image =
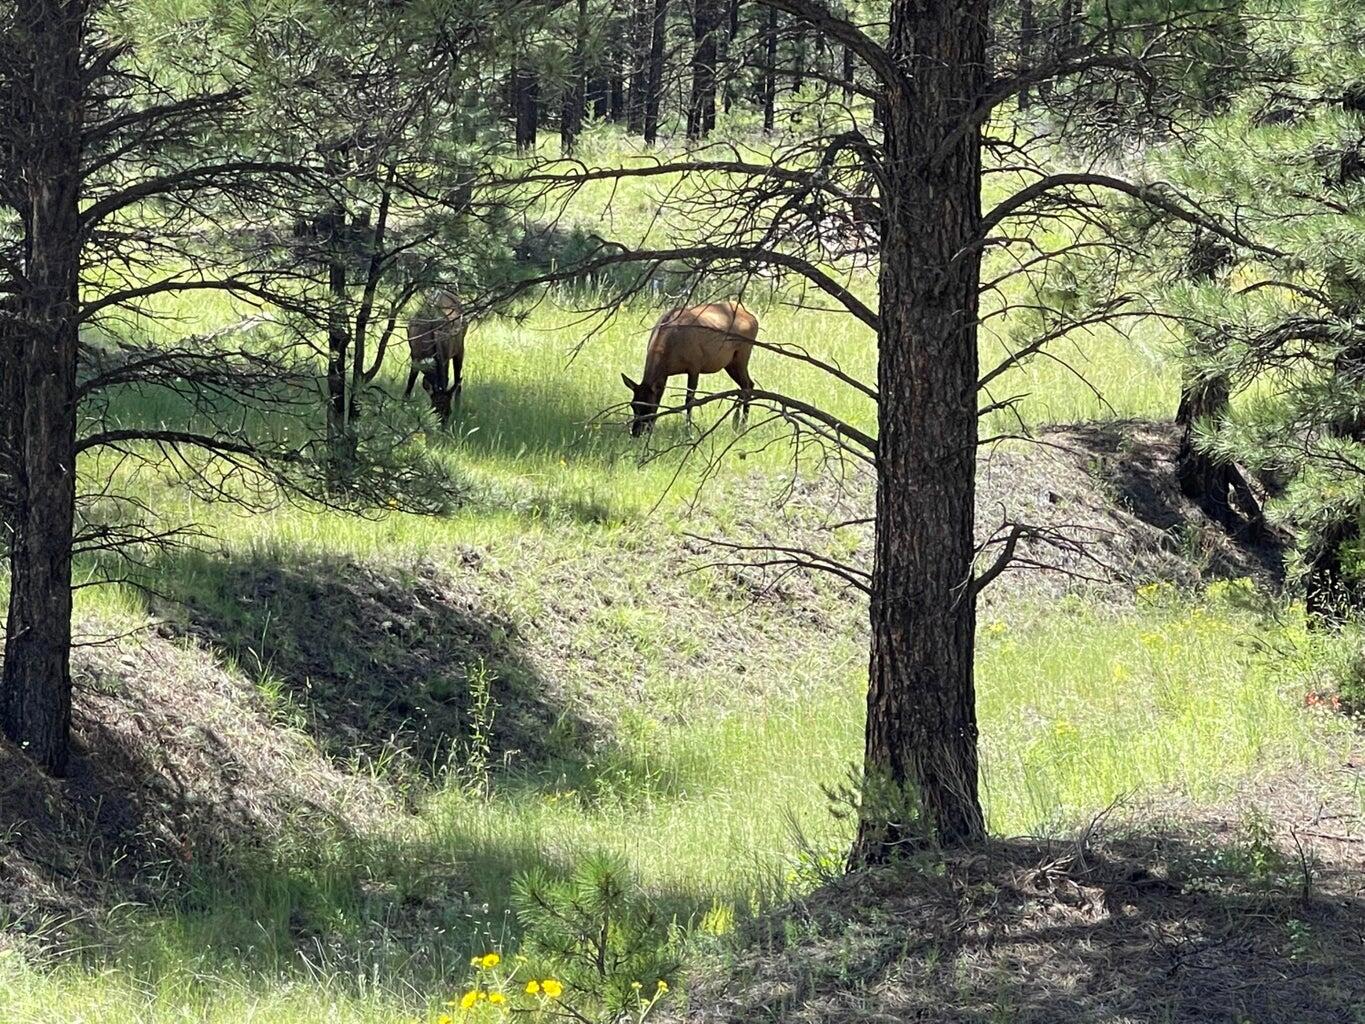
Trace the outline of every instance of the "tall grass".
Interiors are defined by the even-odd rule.
[[[510,879],[533,864],[563,871],[594,850],[619,852],[681,923],[732,921],[801,885],[794,829],[834,860],[849,838],[822,787],[845,779],[860,752],[864,675],[862,644],[854,637],[832,644],[826,658],[797,661],[792,692],[751,706],[740,693],[680,718],[649,702],[617,708],[616,745],[592,766],[498,776],[486,799],[453,782],[425,797],[416,814],[377,834],[348,840],[320,837],[230,885],[206,877],[187,908],[131,913],[119,919],[120,940],[76,964],[43,973],[0,958],[0,998],[9,997],[10,1020],[193,1021],[404,1020],[456,982],[471,953],[492,945],[514,949],[517,931],[507,903]],[[1345,656],[1349,642],[1310,635],[1299,614],[1240,585],[1217,584],[1201,597],[1151,587],[1126,610],[1069,600],[1059,608],[1017,607],[983,624],[979,676],[985,791],[991,828],[999,834],[1057,833],[1118,799],[1166,793],[1203,801],[1227,799],[1247,775],[1326,766],[1350,740],[1334,722],[1305,714],[1302,698]],[[436,916],[405,924],[398,907],[407,893],[428,899],[443,892]],[[319,938],[299,942],[299,927]]]

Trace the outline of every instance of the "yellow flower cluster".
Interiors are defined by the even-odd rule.
[[[484,1003],[505,1012],[511,1009],[507,994],[502,989],[508,984],[513,982],[518,971],[514,969],[509,976],[498,972],[484,980],[478,981],[458,999],[451,999],[444,1005],[463,1012],[458,1015],[462,1021],[466,1015]],[[526,995],[552,1001],[560,999],[565,990],[563,983],[556,978],[543,978],[526,981],[524,991]],[[504,960],[498,952],[488,952],[472,957],[469,964],[478,971],[493,972]],[[456,1024],[456,1018],[447,1013],[436,1018],[435,1024]],[[666,990],[661,983],[661,991]]]
[[[541,995],[552,1000],[560,998],[563,993],[563,986],[561,982],[551,978],[540,980],[532,979],[526,983],[525,992],[529,995]]]
[[[451,1000],[445,1005],[466,1010],[472,1009],[480,1002],[486,1001],[490,1004],[496,1006],[506,1005],[507,1000],[505,994],[497,990],[470,989],[458,1000]],[[438,1019],[437,1024],[450,1024],[450,1017],[446,1015]]]

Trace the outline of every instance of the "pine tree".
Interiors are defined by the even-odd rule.
[[[1190,374],[1203,383],[1222,381],[1235,398],[1229,413],[1200,423],[1197,446],[1224,463],[1239,461],[1263,474],[1277,492],[1265,511],[1295,539],[1295,569],[1304,586],[1310,611],[1319,619],[1337,619],[1361,603],[1361,525],[1365,504],[1365,262],[1361,262],[1359,217],[1365,209],[1365,58],[1365,3],[1348,0],[1338,3],[1305,2],[1258,45],[1261,68],[1294,70],[1294,82],[1289,88],[1277,82],[1245,90],[1230,111],[1211,124],[1201,142],[1167,158],[1173,175],[1207,207],[1236,215],[1243,228],[1273,252],[1243,253],[1237,271],[1220,282],[1174,289],[1172,306],[1190,327]]]

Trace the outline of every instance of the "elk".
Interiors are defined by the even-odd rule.
[[[743,392],[736,416],[747,416],[750,393],[755,386],[747,368],[759,325],[756,317],[737,302],[727,301],[673,309],[663,315],[652,329],[649,337],[642,380],[638,384],[623,373],[622,380],[632,393],[631,434],[637,437],[652,427],[668,378],[680,374],[687,374],[686,417],[690,421],[699,376],[724,370]]]
[[[427,296],[418,312],[408,321],[407,332],[411,366],[404,394],[405,399],[410,397],[419,372],[423,378],[423,389],[428,393],[433,409],[443,425],[449,420],[454,399],[459,397],[462,387],[462,372],[468,323],[462,304],[454,291],[442,289]]]

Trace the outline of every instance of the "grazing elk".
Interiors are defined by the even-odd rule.
[[[404,398],[410,397],[419,372],[423,378],[423,389],[428,393],[433,409],[443,424],[449,420],[453,401],[458,398],[462,387],[462,372],[468,323],[462,304],[454,292],[443,289],[428,295],[419,310],[408,322],[407,332],[411,363]]]
[[[690,421],[699,376],[724,370],[744,392],[736,415],[747,416],[749,392],[755,387],[747,367],[759,326],[756,317],[737,302],[728,301],[673,309],[662,316],[650,333],[642,380],[638,384],[622,373],[622,379],[632,393],[631,434],[637,437],[652,427],[668,378],[680,374],[687,374],[686,415]]]

